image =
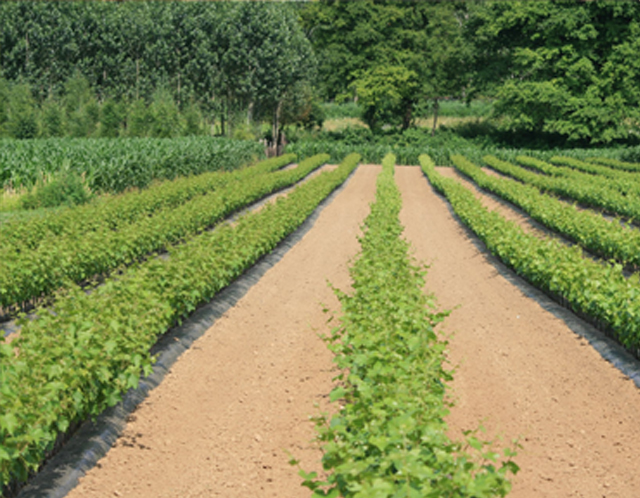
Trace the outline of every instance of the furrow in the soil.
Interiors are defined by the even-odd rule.
[[[514,479],[513,498],[538,498],[542,496],[636,496],[640,485],[637,462],[640,457],[640,426],[636,423],[640,405],[640,390],[570,328],[572,320],[580,321],[525,283],[484,251],[473,235],[456,221],[448,207],[448,203],[432,189],[417,166],[397,168],[396,178],[403,196],[402,222],[406,229],[404,234],[414,247],[416,256],[430,265],[427,277],[427,291],[435,293],[442,308],[454,310],[445,322],[443,333],[453,334],[449,344],[449,360],[455,368],[452,395],[457,401],[448,418],[451,435],[459,438],[462,430],[474,429],[481,421],[491,437],[499,433],[508,442],[517,438],[523,447],[515,459],[521,470]]]
[[[165,379],[138,408],[115,447],[81,481],[70,497],[134,496],[165,497],[228,496],[300,497],[308,496],[295,467],[289,465],[290,454],[301,460],[302,468],[319,468],[321,454],[313,444],[314,428],[308,417],[326,407],[327,396],[333,385],[332,355],[318,334],[330,331],[324,306],[337,311],[337,301],[327,281],[344,290],[349,286],[348,264],[358,251],[357,235],[375,194],[375,180],[380,168],[361,166],[343,189],[320,214],[312,229],[185,353],[175,364]]]

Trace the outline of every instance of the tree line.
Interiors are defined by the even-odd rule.
[[[270,121],[273,136],[277,136],[283,123],[313,123],[317,116],[317,101],[358,101],[364,119],[374,133],[390,127],[404,130],[428,112],[436,121],[442,99],[488,97],[494,101],[493,116],[501,129],[517,133],[559,136],[574,142],[601,143],[623,140],[636,133],[640,116],[640,3],[632,0],[521,0],[430,0],[322,0],[311,2],[7,2],[0,3],[0,75],[13,85],[27,84],[35,102],[42,103],[64,97],[69,81],[78,73],[86,79],[98,103],[112,101],[150,104],[162,89],[182,112],[190,106],[219,123],[220,133],[227,134],[230,124]],[[10,119],[11,109],[0,90],[0,125]]]
[[[610,1],[606,0],[439,1],[365,0],[355,2],[339,1],[312,2],[303,12],[303,25],[313,43],[318,58],[322,93],[328,99],[357,98],[364,109],[364,118],[372,129],[389,123],[404,128],[409,127],[413,115],[428,105],[436,120],[439,102],[445,98],[470,99],[481,94],[494,99],[494,115],[502,129],[519,133],[559,135],[570,141],[604,143],[627,138],[637,130],[640,117],[640,2],[629,0]]]
[[[158,101],[167,104],[171,99],[181,111],[191,107],[216,120],[221,127],[220,134],[227,134],[229,125],[244,120],[267,119],[273,122],[276,134],[282,120],[308,117],[311,93],[310,84],[315,66],[313,51],[298,22],[294,7],[282,4],[234,2],[48,2],[27,1],[0,3],[0,75],[14,87],[23,85],[18,91],[25,97],[10,99],[11,92],[0,93],[0,120],[8,121],[19,112],[19,101],[36,103],[59,102],[66,106],[65,97],[69,97],[69,82],[85,79],[97,103],[123,102],[127,108]]]

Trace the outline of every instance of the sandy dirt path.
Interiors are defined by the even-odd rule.
[[[449,358],[457,368],[452,386],[457,403],[448,419],[452,436],[459,436],[464,429],[473,429],[482,421],[490,437],[499,434],[504,438],[503,446],[516,437],[524,447],[515,460],[522,469],[514,479],[513,498],[568,497],[640,497],[640,422],[640,390],[574,333],[563,321],[544,309],[542,303],[527,297],[490,255],[486,254],[452,215],[445,200],[433,191],[418,167],[398,167],[395,175],[403,197],[402,223],[406,227],[405,235],[415,248],[417,258],[431,265],[427,277],[427,291],[435,293],[442,308],[455,309],[445,323],[445,332],[456,334],[450,339]]]
[[[454,179],[469,189],[477,199],[479,199],[484,207],[492,211],[497,211],[508,220],[516,222],[525,232],[539,237],[550,236],[554,236],[553,232],[547,229],[507,201],[500,199],[497,195],[481,190],[476,184],[460,173],[457,169],[448,167],[438,167],[437,170],[440,174],[448,178]]]
[[[287,450],[301,460],[305,470],[318,470],[321,453],[310,442],[316,433],[308,417],[319,412],[315,404],[326,408],[326,397],[333,385],[332,355],[315,332],[329,332],[322,303],[337,311],[339,304],[327,284],[327,279],[343,290],[349,286],[348,265],[359,249],[356,237],[375,194],[375,182],[380,167],[362,165],[334,200],[322,211],[313,228],[255,286],[179,359],[163,382],[134,413],[123,435],[114,447],[68,496],[76,498],[121,496],[126,497],[306,497],[311,493],[301,486],[297,470],[288,465]]]

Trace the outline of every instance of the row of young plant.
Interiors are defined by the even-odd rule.
[[[394,155],[387,155],[383,161],[383,171],[378,179],[376,198],[364,223],[360,254],[350,270],[354,288],[351,295],[337,291],[342,307],[341,322],[327,339],[341,373],[338,377],[340,384],[330,395],[331,401],[341,406],[330,419],[325,415],[317,417],[318,440],[322,443],[325,478],[319,478],[317,472],[300,472],[305,486],[313,490],[313,497],[371,498],[414,497],[479,497],[505,496],[511,487],[506,477],[519,469],[510,459],[514,452],[505,450],[506,460],[498,463],[502,456],[490,449],[490,444],[468,435],[464,445],[449,439],[444,419],[449,405],[446,399],[446,383],[451,380],[451,373],[443,367],[446,344],[435,334],[434,327],[448,314],[436,312],[434,298],[424,293],[424,271],[409,254],[409,245],[401,236],[403,229],[399,221],[401,198],[394,180]],[[466,446],[475,447],[480,458],[471,457]]]
[[[616,173],[613,169],[606,167],[593,165],[593,170],[589,172],[580,169],[565,165],[563,167],[559,161],[556,165],[526,156],[518,156],[516,159],[518,163],[536,171],[555,177],[561,177],[573,180],[574,182],[600,189],[609,189],[613,195],[624,196],[640,196],[640,186],[638,174],[620,171]],[[551,157],[556,161],[565,160],[574,164],[577,162],[584,164],[589,164],[570,158],[563,158]]]
[[[60,434],[65,432],[71,424],[95,415],[118,402],[124,392],[138,384],[140,376],[149,374],[153,362],[149,350],[158,337],[189,314],[202,302],[206,302],[302,224],[323,199],[346,180],[358,164],[359,155],[347,156],[336,170],[322,173],[260,210],[244,215],[234,224],[225,224],[213,231],[203,233],[184,244],[171,248],[169,259],[154,258],[128,268],[121,276],[109,280],[89,294],[74,285],[58,297],[52,310],[38,310],[36,320],[22,320],[22,334],[9,345],[0,343],[0,485],[4,487],[27,478],[30,472],[35,471]]]
[[[89,204],[45,213],[40,216],[27,220],[7,221],[0,225],[0,252],[9,246],[19,251],[36,249],[45,239],[50,244],[55,244],[55,237],[63,237],[101,230],[118,230],[125,226],[157,213],[161,210],[173,209],[199,196],[220,188],[230,183],[274,171],[296,160],[295,154],[287,154],[282,156],[262,161],[252,166],[230,171],[217,171],[165,181],[142,190],[136,190],[112,196],[104,196]]]
[[[489,250],[520,275],[534,285],[558,299],[562,304],[587,317],[597,326],[612,335],[633,354],[640,357],[640,279],[637,273],[628,278],[624,276],[622,265],[597,262],[584,257],[579,246],[569,247],[551,238],[541,238],[525,233],[516,223],[505,220],[498,212],[486,210],[469,190],[454,180],[445,178],[436,172],[431,159],[426,155],[421,157],[421,167],[434,187],[446,196],[459,218],[484,241]]]
[[[616,221],[609,221],[601,215],[592,211],[578,209],[575,205],[561,201],[556,198],[543,194],[535,187],[523,184],[507,178],[498,178],[484,173],[482,169],[461,155],[452,155],[451,159],[457,169],[476,183],[479,187],[492,192],[522,209],[534,219],[578,244],[591,253],[605,259],[613,259],[632,269],[640,268],[640,231],[622,225]]]
[[[35,250],[15,250],[9,247],[0,252],[0,307],[5,308],[16,307],[47,295],[70,281],[80,283],[95,276],[104,276],[122,265],[128,265],[154,252],[165,248],[214,225],[232,213],[265,196],[295,183],[326,162],[329,156],[320,154],[302,161],[296,168],[254,176],[247,176],[241,181],[230,182],[226,186],[197,197],[173,209],[165,209],[113,231],[107,227],[89,232],[77,231],[66,236],[55,237],[50,244],[46,237]]]
[[[291,143],[286,148],[287,152],[295,153],[304,157],[322,152],[330,154],[332,161],[336,161],[345,155],[356,151],[362,155],[365,163],[379,164],[387,154],[392,153],[397,156],[399,164],[416,164],[420,154],[426,150],[438,159],[438,164],[449,165],[449,150],[441,147],[427,147],[420,145],[412,145],[400,146],[396,144],[374,143],[365,143],[359,142],[351,143],[347,140],[340,141],[334,140],[310,140]]]
[[[87,185],[93,192],[121,192],[131,187],[144,188],[156,179],[172,179],[177,177],[198,174],[209,171],[234,169],[264,156],[264,146],[254,141],[245,141],[206,137],[183,137],[185,138],[161,139],[144,138],[136,139],[72,139],[12,140],[6,139],[0,140],[0,187],[31,187],[40,180],[68,171],[84,177]]]
[[[554,164],[561,166],[565,166],[578,171],[613,179],[638,181],[639,177],[636,171],[622,170],[612,166],[602,165],[584,161],[575,158],[563,156],[552,156],[549,161]]]
[[[501,160],[494,156],[483,156],[484,162],[496,171],[538,188],[544,192],[554,194],[577,202],[584,206],[601,210],[612,215],[621,216],[632,220],[640,220],[640,199],[632,196],[626,196],[606,185],[605,181],[599,181],[595,177],[587,181],[579,180],[574,177],[553,177],[539,174],[505,161]],[[518,161],[530,168],[555,167],[536,159],[518,156]]]
[[[600,164],[627,171],[633,171],[640,172],[640,163],[632,163],[613,158],[607,157],[589,157],[591,158],[586,158],[586,160]]]
[[[602,182],[609,187],[614,189],[625,195],[640,195],[640,175],[636,172],[622,171],[606,166],[589,163],[572,158],[558,156],[554,156],[549,160],[554,164],[558,166],[558,170],[560,175],[573,177],[583,181],[593,181]]]

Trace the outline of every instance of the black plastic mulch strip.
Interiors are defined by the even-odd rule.
[[[232,308],[267,271],[278,263],[287,252],[300,241],[305,234],[312,228],[321,212],[345,187],[357,169],[356,167],[346,180],[324,199],[299,228],[280,242],[272,252],[262,258],[235,281],[223,290],[210,302],[201,306],[179,326],[168,331],[151,350],[152,354],[158,355],[151,375],[140,380],[138,388],[128,391],[121,402],[115,406],[106,410],[93,422],[89,421],[85,422],[57,454],[50,459],[33,479],[18,493],[18,498],[63,498],[78,484],[79,479],[99,461],[108,452],[124,429],[128,418],[146,397],[150,391],[159,385],[177,359],[227,311]]]

